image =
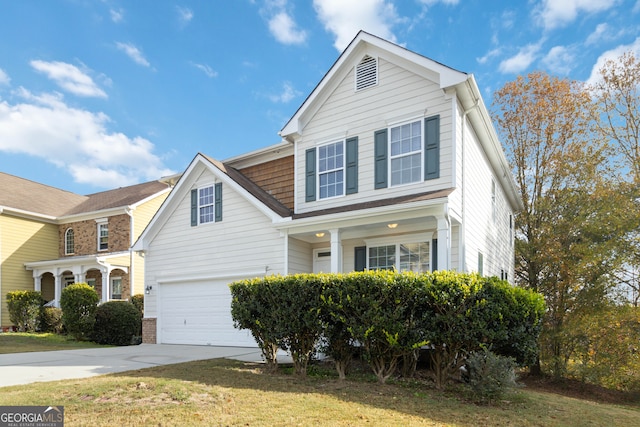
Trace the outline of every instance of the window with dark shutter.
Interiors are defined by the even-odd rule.
[[[354,137],[346,140],[346,194],[354,194],[358,192],[358,137]]]
[[[222,183],[216,183],[215,186],[215,209],[214,207],[215,215],[215,222],[223,221],[222,220]]]
[[[355,247],[354,252],[354,271],[364,271],[366,268],[366,264],[367,258],[366,249],[365,245],[360,247]]]
[[[378,81],[378,66],[377,59],[367,55],[366,54],[361,61],[356,67],[356,79],[355,77],[356,85],[355,90],[357,91],[371,87],[377,85]]]
[[[197,189],[193,189],[192,191],[191,189],[191,226],[197,226],[198,224],[198,194]]]
[[[375,173],[375,189],[386,188],[387,186],[388,165],[387,156],[387,129],[383,129],[375,132],[374,137],[374,157],[375,167],[374,165]]]
[[[306,150],[305,157],[305,201],[307,202],[316,201],[316,151],[315,147],[310,149]]]
[[[440,154],[440,137],[439,116],[434,116],[425,119],[425,153],[424,151],[425,159],[425,180],[435,179],[439,178]]]

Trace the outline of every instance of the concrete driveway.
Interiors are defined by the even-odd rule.
[[[163,365],[218,358],[225,358],[255,362],[262,361],[259,348],[223,347],[153,344],[142,344],[137,346],[114,347],[10,354],[0,354],[0,387],[66,379],[84,378],[111,373],[133,370]]]

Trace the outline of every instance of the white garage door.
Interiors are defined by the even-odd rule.
[[[159,314],[158,318],[159,328],[159,342],[167,344],[181,344],[250,347],[257,347],[256,343],[248,330],[239,330],[234,328],[230,310],[231,295],[228,286],[229,280],[211,281],[202,282],[176,283],[159,285]]]

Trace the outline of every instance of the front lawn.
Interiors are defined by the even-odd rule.
[[[0,354],[32,352],[77,349],[97,347],[105,347],[91,342],[85,342],[77,341],[71,337],[49,333],[30,333],[8,332],[6,333],[0,333]]]
[[[202,361],[158,367],[78,380],[69,380],[2,388],[2,405],[64,405],[66,425],[109,426],[211,426],[215,425],[270,426],[276,425],[379,426],[611,426],[640,425],[640,405],[617,405],[572,398],[552,393],[523,388],[493,406],[478,406],[454,394],[435,391],[428,382],[410,381],[392,381],[386,385],[377,383],[374,376],[365,371],[340,382],[330,367],[312,366],[308,378],[297,378],[283,369],[276,375],[264,374],[259,365],[221,359]]]

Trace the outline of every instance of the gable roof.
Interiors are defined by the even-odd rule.
[[[442,89],[462,83],[469,78],[468,74],[454,69],[396,44],[361,30],[342,53],[279,133],[282,137],[286,138],[293,134],[300,133],[305,124],[301,121],[307,113],[318,108],[318,104],[322,104],[328,94],[338,82],[345,73],[350,71],[354,64],[359,62],[362,54],[369,49],[381,51],[393,58],[392,62],[396,61],[410,67],[414,67],[414,71],[425,74],[438,83]]]
[[[154,195],[169,189],[168,185],[159,181],[155,181],[139,184],[87,195],[80,195],[26,179],[0,172],[0,208],[8,209],[27,214],[46,217],[48,220],[59,219],[66,216],[93,212],[108,209],[130,206],[140,202]]]

